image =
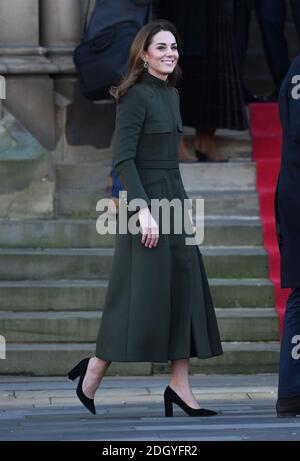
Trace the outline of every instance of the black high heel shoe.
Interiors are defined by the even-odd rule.
[[[74,381],[75,379],[79,377],[80,378],[77,386],[76,393],[79,399],[88,410],[95,415],[96,411],[94,403],[94,399],[90,399],[84,394],[82,389],[82,385],[86,372],[90,358],[86,358],[82,360],[81,360],[73,369],[69,371],[68,376],[68,378]]]
[[[173,416],[173,403],[175,403],[179,406],[190,416],[195,416],[204,417],[217,415],[218,413],[214,411],[205,409],[204,408],[196,409],[189,407],[179,396],[173,389],[168,386],[167,387],[164,392],[165,415],[167,417]]]
[[[224,159],[217,160],[213,160],[208,157],[206,153],[197,149],[195,149],[195,153],[197,158],[199,162],[203,162],[222,163],[228,162],[228,159],[224,158]]]
[[[207,155],[203,152],[201,151],[196,149],[195,152],[197,158],[199,162],[207,162],[208,160],[208,159]]]

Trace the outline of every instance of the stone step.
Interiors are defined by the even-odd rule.
[[[231,374],[237,373],[242,374],[273,373],[278,372],[279,354],[280,347],[279,342],[238,342],[226,342],[222,343],[224,353],[220,356],[211,358],[208,360],[203,360],[196,358],[190,359],[190,372],[207,374],[211,373],[222,374],[222,373]],[[171,373],[171,363],[168,364],[154,363],[152,369],[153,374],[166,373]]]
[[[220,130],[216,130],[215,135],[216,142],[219,150],[230,162],[235,161],[245,161],[243,162],[251,161],[252,153],[252,145],[251,136],[249,130],[238,131],[236,130],[218,129]],[[194,143],[195,129],[189,127],[185,127],[183,132],[185,145],[188,150],[189,154],[195,155],[194,150]]]
[[[106,192],[101,192],[101,190],[75,189],[71,189],[69,190],[62,190],[54,194],[54,198],[56,214],[60,220],[63,217],[86,219],[97,218],[100,216],[101,212],[95,210],[98,201],[103,198],[108,199],[110,198]]]
[[[114,248],[89,248],[77,249],[67,248],[69,249],[0,249],[0,281],[28,280],[83,279],[97,279],[109,276],[112,268]],[[202,254],[208,277],[221,278],[266,278],[269,274],[268,255],[262,247],[209,247],[199,246]]]
[[[196,204],[194,199],[204,199],[204,212],[205,216],[216,216],[255,217],[259,217],[259,203],[257,191],[223,190],[216,190],[214,191],[188,191],[189,198],[193,200],[192,201],[194,208]]]
[[[101,321],[102,313],[81,311],[73,312],[68,311],[58,312],[12,312],[2,311],[0,314],[0,331],[8,343],[30,343],[57,342],[72,343],[91,342],[95,341]],[[275,341],[279,339],[278,322],[278,317],[274,309],[270,308],[226,309],[218,308],[216,311],[221,338],[225,341]]]
[[[9,375],[58,376],[66,376],[67,372],[81,359],[95,354],[95,341],[91,343],[53,343],[49,344],[45,343],[36,344],[30,343],[25,345],[12,343],[7,344],[7,351],[6,360],[0,360],[0,375]],[[278,371],[279,353],[279,342],[223,342],[223,355],[206,360],[195,358],[190,358],[190,373],[243,373],[247,374],[258,373],[269,373]],[[170,360],[168,363],[142,362],[137,363],[113,362],[108,369],[106,376],[130,375],[129,376],[170,373]]]
[[[26,221],[0,219],[0,248],[63,248],[114,247],[115,236],[110,234],[101,235],[96,232],[96,222],[94,219],[84,220],[63,219],[53,220],[24,220]],[[230,217],[216,218],[205,217],[205,226],[204,245],[237,245],[258,246],[262,245],[262,232],[260,219],[255,217],[245,218],[234,218]]]
[[[187,191],[192,190],[227,189],[240,189],[242,190],[255,189],[255,164],[252,162],[204,163],[194,162],[196,163],[180,163],[180,169],[185,186]],[[101,162],[89,162],[78,164],[57,164],[57,190],[70,190],[82,189],[99,190],[104,181],[101,181]]]
[[[255,190],[223,190],[206,190],[198,191],[192,190],[187,192],[190,199],[204,199],[204,207],[205,215],[210,216],[226,215],[231,216],[253,216],[257,217],[259,214],[259,209],[258,196]],[[96,218],[102,214],[96,210],[97,202],[102,198],[110,198],[100,193],[100,192],[83,189],[81,190],[65,190],[55,194],[56,208],[58,217],[85,218]]]
[[[252,147],[250,146],[246,148],[248,149],[243,148],[237,149],[239,148],[232,148],[229,142],[228,144],[221,148],[219,148],[219,151],[224,157],[226,159],[231,163],[233,162],[242,163],[248,163],[252,161]],[[193,152],[190,153],[193,155]]]
[[[254,217],[245,217],[224,216],[220,217],[205,217],[204,242],[205,245],[211,245],[220,246],[218,245],[231,246],[237,245],[244,246],[263,246],[263,241],[262,230],[260,218]]]
[[[241,308],[231,309],[217,308],[216,313],[220,330],[220,335],[223,341],[279,341],[279,320],[277,312],[272,308]]]
[[[233,143],[233,145],[241,145],[244,147],[250,146],[252,141],[251,133],[249,129],[241,130],[235,130],[219,128],[215,132],[216,141],[222,143],[226,144],[227,143]],[[189,128],[184,127],[187,129],[192,130],[195,132],[194,128],[187,127]]]
[[[103,168],[103,161],[90,162],[77,162],[72,164],[68,163],[56,163],[56,190],[67,189],[72,189],[93,188],[102,191],[104,190],[109,170]]]
[[[30,280],[26,281],[0,281],[0,310],[21,311],[68,310],[74,311],[81,310],[95,310],[99,311],[103,307],[108,284],[107,280],[50,280],[37,281]],[[236,308],[241,307],[274,307],[274,291],[272,283],[267,279],[209,279],[213,299],[216,306],[225,308],[232,307]]]
[[[184,185],[187,192],[191,191],[224,190],[237,190],[244,191],[255,190],[256,186],[256,170],[254,162],[229,162],[227,163],[199,163],[191,164],[183,163],[180,165],[180,169]]]
[[[105,182],[106,177],[109,173],[111,169],[112,161],[112,154],[113,156],[112,146],[108,147],[103,147],[97,148],[91,145],[84,145],[78,146],[75,150],[73,145],[68,151],[68,145],[66,148],[66,154],[63,159],[58,163],[71,165],[78,164],[93,163],[102,162],[101,180]],[[114,102],[107,101],[107,107],[114,106]],[[115,111],[115,107],[111,110]]]
[[[228,158],[232,161],[238,158],[245,160],[251,158],[252,148],[251,136],[249,130],[238,131],[238,130],[219,129],[215,131],[216,142],[220,151]],[[111,166],[111,160],[113,155],[113,151],[112,147],[101,149],[93,149],[85,148],[84,150],[72,151],[72,156],[68,156],[71,160],[68,159],[58,164],[63,165],[69,164],[68,165],[92,163],[96,163],[102,160],[102,169],[104,175],[101,179],[105,179],[105,175],[108,174],[108,170]],[[193,139],[195,131],[193,128],[185,126],[183,132],[188,148],[193,149]],[[106,170],[103,169],[103,165],[105,165]]]

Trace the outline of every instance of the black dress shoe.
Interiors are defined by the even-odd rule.
[[[76,393],[79,399],[88,410],[95,415],[96,413],[94,402],[94,399],[90,399],[84,394],[82,389],[82,385],[86,372],[90,358],[86,358],[82,360],[81,360],[73,369],[69,371],[68,376],[69,379],[74,380],[78,377],[80,378],[77,386]]]
[[[218,413],[214,411],[205,409],[204,408],[196,409],[189,407],[169,385],[164,392],[165,417],[169,417],[173,416],[173,403],[175,403],[179,406],[190,416],[195,416],[204,417],[217,415]]]
[[[277,417],[294,417],[298,415],[300,415],[300,396],[295,396],[297,397],[284,398],[278,399],[276,405]]]

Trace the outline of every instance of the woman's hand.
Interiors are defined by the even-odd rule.
[[[141,241],[143,245],[145,242],[145,247],[150,247],[148,248],[156,247],[158,243],[159,237],[159,229],[158,225],[152,216],[148,207],[146,207],[139,210],[139,218],[140,224],[142,231],[142,239]]]

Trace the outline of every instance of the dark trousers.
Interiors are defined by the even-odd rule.
[[[287,12],[287,0],[256,0],[255,5],[257,18],[261,29],[267,60],[273,80],[278,90],[287,72],[290,65],[287,42],[284,33],[284,28]],[[290,4],[292,9],[294,20],[299,37],[300,37],[300,4],[299,0],[290,0]]]
[[[251,16],[251,10],[248,8],[246,0],[235,0],[235,32],[236,44],[237,56],[241,78],[243,78],[244,66],[246,58],[248,46],[249,36],[249,27]]]
[[[279,399],[284,398],[300,396],[300,286],[293,289],[288,299],[285,313],[283,334],[281,342],[279,375],[278,396]]]

